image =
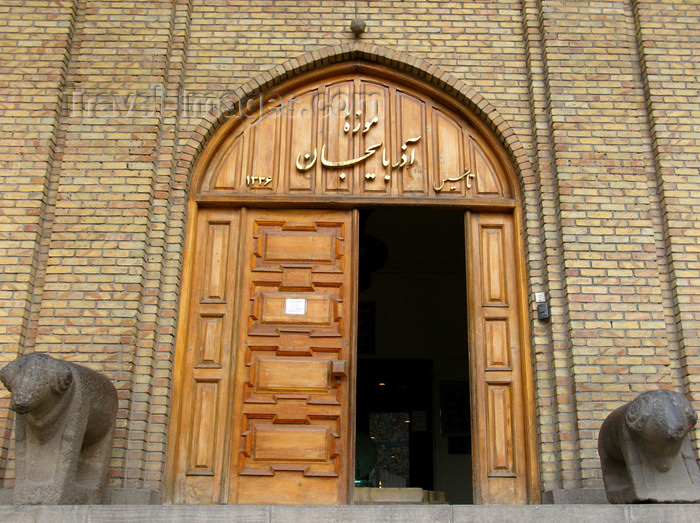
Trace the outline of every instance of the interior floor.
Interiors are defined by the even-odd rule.
[[[448,503],[472,504],[472,480],[469,403],[464,212],[429,209],[383,209],[361,210],[360,257],[360,286],[358,318],[358,354],[356,415],[357,443],[356,486],[415,487],[444,492]]]

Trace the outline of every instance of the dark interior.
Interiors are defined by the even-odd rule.
[[[464,212],[432,209],[383,209],[361,210],[358,325],[357,401],[356,406],[357,449],[356,486],[414,487],[444,492],[449,503],[472,503],[466,290]]]

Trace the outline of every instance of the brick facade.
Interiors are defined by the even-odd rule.
[[[168,1],[0,1],[2,68],[0,91],[0,364],[28,351],[46,352],[89,365],[114,379],[120,394],[120,411],[110,481],[111,486],[161,489],[164,475],[174,353],[190,179],[196,160],[224,117],[205,103],[237,102],[306,71],[348,59],[364,59],[404,70],[441,88],[484,119],[508,150],[520,180],[529,293],[541,490],[601,486],[596,433],[606,413],[642,391],[661,386],[684,392],[700,410],[700,218],[695,214],[700,175],[700,59],[692,53],[700,46],[700,15],[694,2],[675,0],[580,1],[502,0],[497,2],[381,1],[223,1],[172,0]],[[0,476],[4,486],[12,486],[13,466],[7,390],[0,391]],[[549,323],[537,321],[532,295],[546,291],[553,315]],[[368,23],[368,31],[355,40],[348,27],[357,14]]]

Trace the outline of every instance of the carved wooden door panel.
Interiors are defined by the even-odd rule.
[[[347,502],[352,454],[349,395],[351,360],[351,316],[353,309],[352,211],[278,211],[250,210],[246,219],[241,300],[240,329],[235,377],[230,476],[228,502],[259,504],[334,504]]]
[[[474,502],[494,504],[527,504],[527,476],[525,427],[526,403],[523,396],[520,350],[517,279],[514,254],[515,244],[512,214],[467,213],[468,249],[468,272],[470,323],[471,390],[477,408],[472,410],[476,428],[473,432]]]
[[[174,468],[173,503],[220,503],[221,487],[227,474],[225,453],[228,427],[227,413],[229,409],[235,291],[240,211],[235,209],[203,209],[198,214],[194,239],[188,316],[181,319],[186,327],[181,333],[186,349],[182,354],[184,361],[177,365],[178,374],[174,381],[180,388],[174,396],[173,410],[180,413],[171,429],[171,438],[179,443],[175,446]]]

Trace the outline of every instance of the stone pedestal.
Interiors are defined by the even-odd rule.
[[[386,504],[390,503],[403,504],[442,504],[446,503],[444,492],[428,491],[418,488],[385,488],[355,487],[354,492],[354,504]]]

